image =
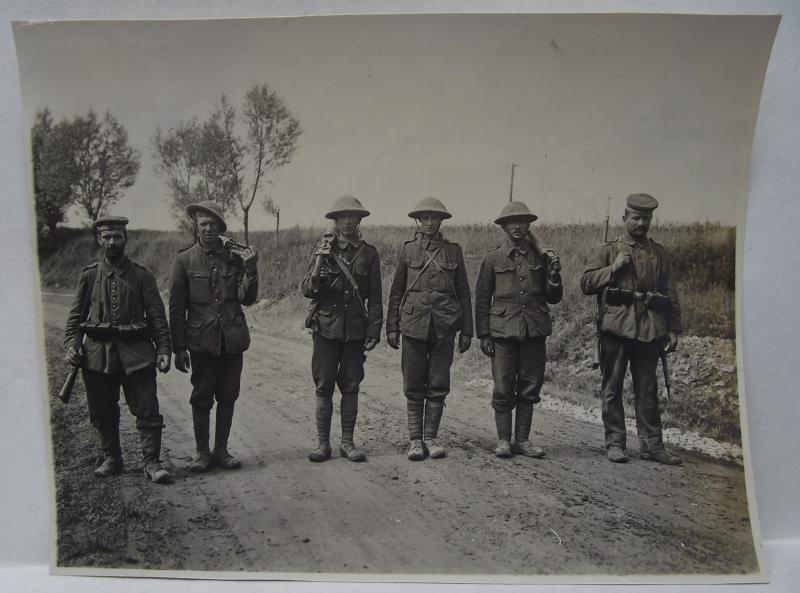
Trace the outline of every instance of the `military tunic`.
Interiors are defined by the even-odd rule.
[[[478,338],[493,337],[495,353],[491,360],[494,385],[492,407],[499,412],[510,412],[520,400],[535,403],[539,401],[543,382],[546,359],[545,338],[552,333],[552,323],[548,305],[560,302],[563,296],[562,282],[552,283],[548,277],[547,260],[527,242],[517,247],[507,238],[504,243],[489,252],[481,264],[475,290],[475,320]]]
[[[83,321],[110,323],[114,327],[144,322],[150,337],[123,338],[116,334],[108,339],[86,337],[82,368],[91,424],[101,430],[117,425],[121,414],[118,403],[121,386],[128,406],[137,419],[136,424],[139,429],[162,429],[163,419],[159,412],[156,381],[156,355],[170,355],[170,336],[163,302],[158,292],[155,279],[149,271],[125,257],[119,266],[114,267],[104,261],[86,267],[80,275],[75,296],[66,324],[64,347],[80,348],[81,332],[79,325]]]
[[[406,397],[412,400],[444,400],[450,390],[450,370],[453,359],[455,334],[460,331],[462,335],[471,337],[473,333],[471,297],[462,250],[459,245],[446,240],[440,235],[433,240],[420,236],[404,244],[400,251],[389,297],[387,317],[387,333],[402,333],[401,363]],[[433,261],[426,266],[427,261],[433,257]]]
[[[239,397],[243,355],[250,345],[250,336],[242,306],[254,304],[258,293],[258,275],[247,271],[241,259],[232,255],[220,245],[215,248],[202,247],[198,242],[178,254],[173,263],[169,300],[170,322],[174,350],[189,350],[191,358],[193,391],[190,400],[191,404],[210,411],[216,395],[217,401],[233,402]]]
[[[602,415],[604,424],[606,447],[614,445],[626,448],[626,432],[622,393],[625,374],[629,363],[634,387],[634,403],[641,451],[655,451],[663,449],[662,430],[658,401],[657,366],[668,332],[681,333],[682,329],[680,304],[671,275],[671,268],[667,253],[663,246],[650,239],[639,243],[625,234],[601,247],[587,264],[580,285],[585,295],[597,295],[600,314],[600,361],[602,373]],[[630,304],[608,305],[606,289],[611,286],[630,291],[635,295]],[[657,292],[670,298],[669,306],[664,312],[647,307],[643,298],[649,292]],[[630,253],[631,263],[614,273],[611,268],[618,253]]]
[[[308,324],[313,331],[314,345],[312,360],[312,372],[318,397],[330,398],[337,383],[342,394],[357,394],[364,375],[364,345],[366,338],[379,339],[383,320],[381,275],[379,256],[374,247],[362,240],[350,242],[339,239],[333,244],[331,256],[324,256],[318,286],[314,287],[311,276],[315,261],[313,256],[309,263],[309,271],[302,283],[302,294],[311,300]],[[338,255],[350,271],[356,283],[357,291],[332,258]]]

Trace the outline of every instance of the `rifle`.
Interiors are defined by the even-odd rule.
[[[596,306],[596,338],[594,343],[591,368],[597,370],[600,366],[600,352],[601,340],[600,329],[602,318],[601,299],[599,294],[598,296]],[[610,214],[610,205],[611,197],[609,196],[607,204],[607,214],[605,219],[604,240],[603,238],[604,243],[607,243],[608,237]]]
[[[660,350],[660,356],[661,364],[664,377],[664,381],[667,397],[667,402],[670,407],[672,403],[671,400],[671,383],[668,359],[667,356],[667,352],[664,350]]]

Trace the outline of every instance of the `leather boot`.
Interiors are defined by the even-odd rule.
[[[419,461],[425,459],[425,452],[422,439],[423,431],[424,402],[416,400],[407,399],[407,416],[410,445],[407,454],[408,459],[414,461]]]
[[[511,431],[512,415],[510,411],[499,411],[495,410],[495,419],[498,438],[498,443],[495,449],[495,455],[500,458],[510,458],[512,455],[510,443],[511,435]]]
[[[197,473],[204,473],[208,471],[213,462],[209,448],[210,418],[209,410],[203,410],[193,406],[192,410],[193,424],[197,455],[193,460],[189,467],[190,471]]]
[[[444,407],[444,402],[440,401],[426,400],[425,408],[424,429],[424,442],[428,449],[430,457],[434,459],[442,458],[446,456],[446,450],[437,440],[438,431]]]
[[[670,453],[664,449],[660,449],[652,451],[640,451],[640,458],[644,460],[653,461],[666,465],[682,465],[682,460],[674,454]]]
[[[144,428],[139,430],[140,440],[142,451],[145,477],[156,483],[168,483],[172,480],[172,476],[167,470],[163,468],[159,459],[161,446],[161,428]]]
[[[94,471],[94,475],[99,478],[103,478],[112,475],[119,475],[123,470],[123,462],[122,458],[118,422],[113,424],[105,425],[97,428],[98,440],[104,455],[104,460]]]
[[[232,424],[235,406],[235,402],[218,402],[216,414],[215,441],[214,449],[212,453],[212,457],[215,464],[222,468],[228,470],[241,468],[241,462],[230,454],[227,449],[228,440]]]
[[[313,462],[321,462],[330,458],[332,450],[330,443],[330,432],[333,407],[332,397],[315,397],[315,415],[317,430],[318,447],[308,454],[308,459]]]
[[[526,401],[517,402],[515,420],[515,438],[511,448],[513,453],[534,458],[542,458],[545,454],[544,450],[540,447],[535,447],[530,443],[529,438],[532,423],[533,403]]]
[[[341,418],[342,438],[340,448],[340,455],[354,462],[361,462],[366,460],[366,456],[364,452],[354,446],[353,436],[357,417],[358,407],[358,393],[352,394],[342,394],[340,409]]]

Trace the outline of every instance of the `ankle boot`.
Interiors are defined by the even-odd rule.
[[[321,462],[329,459],[331,455],[330,432],[333,407],[332,399],[329,397],[315,397],[315,414],[317,430],[318,446],[308,454],[309,460],[313,462]]]
[[[407,454],[408,459],[414,461],[424,460],[425,452],[422,439],[423,431],[424,402],[416,400],[406,399],[407,409],[407,417],[410,445]]]
[[[197,473],[203,473],[207,472],[213,463],[209,447],[210,417],[210,411],[193,406],[192,411],[193,426],[197,453],[189,467],[190,471]]]
[[[367,460],[364,452],[355,447],[353,439],[358,410],[358,393],[352,394],[342,394],[340,409],[341,419],[342,437],[340,449],[340,454],[351,461],[359,462]]]
[[[428,449],[430,457],[434,459],[441,458],[446,456],[446,450],[437,440],[438,430],[443,412],[444,406],[444,401],[438,401],[426,400],[425,407],[424,430],[424,442]]]
[[[141,428],[139,431],[143,460],[145,477],[156,483],[169,483],[172,478],[171,473],[162,467],[159,457],[160,456],[162,431],[161,428]]]
[[[106,425],[97,428],[98,440],[104,456],[104,460],[94,471],[95,476],[102,478],[112,475],[119,475],[123,470],[123,462],[122,458],[118,422]]]
[[[515,420],[515,437],[511,449],[513,453],[534,458],[542,458],[545,454],[543,449],[532,445],[529,440],[529,436],[532,422],[533,406],[533,402],[523,401],[517,402]]]
[[[218,402],[216,416],[215,439],[215,444],[212,456],[215,464],[224,469],[236,469],[241,467],[241,462],[237,459],[230,455],[227,449],[228,440],[232,424],[235,406],[234,402]]]
[[[512,456],[510,443],[511,431],[512,415],[510,411],[499,411],[495,410],[495,419],[498,438],[498,443],[495,450],[495,455],[500,458],[508,458]]]

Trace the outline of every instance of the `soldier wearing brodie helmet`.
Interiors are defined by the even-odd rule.
[[[105,460],[93,472],[100,478],[122,473],[123,464],[119,430],[120,409],[118,403],[121,386],[130,411],[136,416],[146,477],[157,483],[169,482],[172,476],[161,465],[159,460],[163,422],[157,396],[156,371],[167,372],[170,367],[170,336],[163,303],[152,274],[125,256],[128,218],[111,216],[97,219],[94,224],[102,256],[99,262],[86,266],[79,278],[75,298],[67,320],[64,341],[67,362],[82,369],[91,423],[96,429]]]
[[[605,431],[605,443],[609,460],[616,463],[627,463],[625,419],[622,398],[623,382],[629,362],[634,386],[634,402],[641,458],[669,465],[681,464],[681,460],[664,449],[657,391],[656,369],[662,349],[670,352],[676,350],[681,326],[681,312],[666,250],[647,236],[657,201],[647,194],[633,194],[628,197],[624,217],[625,232],[618,238],[602,246],[587,264],[581,280],[581,290],[588,295],[598,295],[598,329],[600,333],[600,362],[602,373],[602,415]]]
[[[544,451],[529,441],[534,404],[540,401],[546,361],[545,339],[553,332],[548,304],[559,303],[563,295],[559,260],[555,252],[542,246],[529,231],[530,224],[537,219],[523,202],[509,202],[494,223],[501,225],[506,235],[506,240],[487,254],[481,265],[475,289],[475,311],[476,328],[483,353],[491,357],[494,386],[492,404],[494,408],[498,442],[494,455],[503,459],[515,454],[536,458],[544,457]],[[516,409],[514,428],[514,443],[511,442],[512,412]]]
[[[244,353],[250,346],[250,336],[242,307],[253,304],[258,294],[257,252],[248,247],[233,252],[223,246],[221,235],[227,228],[219,205],[211,200],[187,206],[186,211],[194,226],[196,242],[176,255],[172,270],[169,309],[176,368],[185,373],[191,369],[192,393],[190,399],[197,454],[190,467],[191,471],[204,473],[213,465],[226,469],[237,469],[242,463],[229,453],[227,446],[233,420],[235,404],[239,396]],[[210,412],[217,399],[214,449],[209,450]]]
[[[410,460],[423,460],[427,450],[432,459],[446,456],[445,448],[436,440],[445,400],[450,390],[450,368],[453,361],[455,334],[460,331],[458,349],[462,353],[469,349],[473,333],[471,298],[462,249],[459,245],[446,240],[440,231],[442,221],[452,216],[438,199],[430,197],[421,200],[409,214],[417,223],[418,230],[414,239],[405,243],[401,248],[389,297],[387,317],[387,343],[397,350],[402,333],[402,366],[404,389],[407,400],[407,412],[410,447],[407,455]]]
[[[378,254],[374,247],[362,240],[359,228],[360,221],[370,214],[355,197],[347,195],[336,199],[325,217],[335,222],[333,227],[326,232],[314,250],[307,274],[302,283],[302,294],[311,300],[306,326],[313,331],[312,373],[316,388],[315,406],[318,446],[307,455],[312,462],[326,461],[331,456],[330,433],[333,406],[332,399],[334,387],[338,385],[341,396],[341,436],[340,455],[352,461],[365,461],[366,454],[355,446],[353,439],[358,410],[359,387],[364,375],[365,352],[373,349],[379,341],[383,319],[380,262]]]

